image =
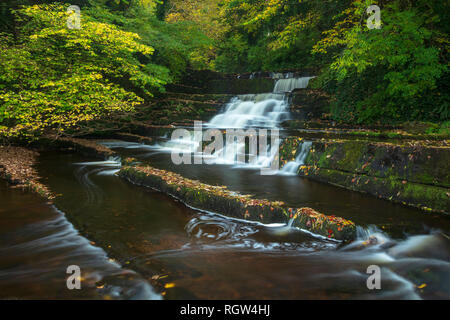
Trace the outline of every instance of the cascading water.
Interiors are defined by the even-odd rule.
[[[297,88],[307,88],[309,81],[313,77],[304,77],[300,78],[278,79],[272,93],[262,94],[251,94],[234,97],[226,107],[223,113],[215,116],[207,125],[208,127],[224,129],[249,128],[268,128],[273,129],[278,128],[280,123],[289,119],[289,108],[285,93]],[[225,150],[216,151],[217,163],[224,164],[228,163],[233,164],[240,154],[245,153],[245,143],[234,142],[232,146],[225,147]],[[269,166],[275,156],[276,152],[269,147],[265,155],[256,157],[247,166],[252,168]]]
[[[276,82],[272,93],[239,95],[232,98],[225,108],[223,112],[215,116],[205,126],[209,128],[224,129],[246,129],[253,128],[278,129],[281,122],[288,120],[290,116],[288,102],[286,93],[298,88],[307,88],[309,80],[314,77],[287,78],[283,75]],[[240,167],[244,166],[248,168],[258,168],[269,167],[276,154],[276,150],[272,150],[269,145],[265,153],[260,151],[260,155],[251,159],[248,163],[237,162],[238,157],[246,154],[246,145],[241,141],[233,141],[230,145],[225,145],[223,149],[215,151],[213,155],[208,157],[208,163],[236,165]],[[200,145],[195,139],[193,133],[190,136],[183,139],[175,139],[165,143],[159,147],[161,150],[192,153],[196,152]],[[291,75],[287,73],[286,77]]]
[[[214,117],[207,125],[208,127],[225,129],[238,128],[247,128],[251,127],[264,128],[276,128],[280,122],[288,119],[289,117],[288,105],[283,94],[268,93],[268,94],[241,95],[233,98],[227,105],[224,112]]]
[[[295,78],[281,79],[276,81],[275,87],[273,92],[276,93],[283,93],[290,92],[295,89],[302,88],[307,88],[308,85],[310,80],[315,77],[302,77],[300,78]]]
[[[103,161],[88,162],[74,163],[74,165],[81,166],[81,167],[92,166],[99,166],[104,167],[100,170],[96,170],[97,174],[102,175],[113,175],[120,171],[121,165],[121,161],[122,161],[120,157],[109,157],[107,160]],[[109,170],[105,170],[104,168],[107,167],[112,169]]]
[[[304,162],[310,150],[312,143],[313,142],[307,141],[306,141],[302,143],[300,152],[295,159],[295,161],[288,162],[282,169],[279,174],[286,175],[296,175],[299,167],[304,164]]]
[[[251,127],[266,128],[274,128],[278,127],[279,123],[289,119],[289,109],[285,93],[298,88],[306,88],[313,77],[303,77],[297,78],[280,79],[276,81],[273,93],[240,95],[233,98],[226,107],[224,112],[214,117],[208,124],[209,127],[226,129],[233,128],[247,128]]]

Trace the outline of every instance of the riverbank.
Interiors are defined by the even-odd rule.
[[[35,151],[21,147],[7,146],[0,146],[0,178],[4,179],[11,185],[15,187],[33,191],[37,193],[47,200],[53,199],[54,197],[48,188],[38,181],[40,177],[34,167],[36,163],[39,153]]]
[[[46,200],[51,200],[56,197],[47,186],[40,181],[41,177],[39,176],[35,167],[39,158],[40,152],[56,151],[65,152],[76,152],[86,156],[104,159],[114,156],[114,152],[108,148],[99,144],[94,140],[64,137],[58,138],[47,136],[28,143],[15,141],[16,145],[0,146],[0,178],[6,181],[14,187],[32,191],[38,194]]]

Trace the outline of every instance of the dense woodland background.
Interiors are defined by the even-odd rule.
[[[332,119],[340,122],[371,124],[375,123],[394,124],[409,121],[425,121],[437,123],[436,130],[449,130],[449,39],[448,35],[449,1],[426,0],[201,0],[72,0],[68,3],[50,1],[12,0],[0,2],[0,137],[37,137],[48,129],[61,132],[78,123],[106,117],[116,112],[127,112],[151,99],[158,92],[164,92],[165,85],[179,80],[188,69],[207,69],[227,73],[239,73],[259,71],[312,70],[318,77],[313,85],[324,90],[334,97],[330,110]],[[374,4],[381,8],[382,29],[367,29],[367,7]],[[68,29],[67,24],[69,4],[81,7],[81,29]]]

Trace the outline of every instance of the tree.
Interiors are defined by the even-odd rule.
[[[153,48],[140,42],[140,37],[135,33],[123,31],[113,25],[96,21],[86,14],[82,14],[82,29],[70,29],[66,27],[68,5],[55,4],[53,5],[37,5],[24,7],[15,12],[16,21],[19,26],[19,38],[15,41],[11,36],[3,35],[0,40],[0,133],[9,136],[34,136],[49,128],[61,133],[67,128],[80,122],[95,119],[119,111],[129,111],[143,100],[136,92],[150,96],[152,88],[161,88],[166,82],[147,71],[147,66],[140,61],[153,54]]]
[[[320,38],[321,32],[332,26],[332,17],[331,12],[337,12],[348,4],[349,0],[222,0],[221,5],[220,18],[224,28],[224,38],[219,44],[219,50],[216,64],[217,70],[238,72],[263,70],[272,71],[284,69],[300,69],[317,68],[323,64],[320,57],[312,57],[310,53],[313,46]],[[232,57],[231,42],[236,42],[236,38],[248,48],[244,63],[232,64],[237,60]],[[237,55],[242,57],[243,53],[237,51]]]
[[[356,120],[360,122],[379,120],[390,122],[412,119],[446,120],[450,116],[448,105],[448,93],[438,88],[439,80],[447,73],[447,68],[442,59],[449,53],[447,48],[439,46],[438,42],[448,42],[448,38],[436,27],[440,21],[439,14],[428,7],[429,3],[425,6],[419,1],[414,5],[402,5],[402,1],[391,1],[382,7],[382,29],[368,29],[365,24],[367,18],[366,9],[373,1],[354,1],[351,6],[341,13],[335,26],[324,33],[325,37],[318,42],[313,49],[313,53],[335,53],[328,70],[321,76],[324,86],[337,96],[333,111],[336,117],[342,120]]]

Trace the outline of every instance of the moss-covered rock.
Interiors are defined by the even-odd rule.
[[[365,175],[382,178],[396,179],[400,181],[406,180],[410,182],[431,185],[448,188],[450,187],[450,148],[446,147],[433,147],[417,145],[413,146],[392,144],[388,143],[369,143],[365,141],[356,141],[348,140],[346,141],[318,141],[314,142],[309,155],[306,159],[306,165]]]
[[[448,213],[450,201],[450,165],[448,161],[450,154],[450,147],[434,147],[418,145],[398,145],[387,143],[371,143],[363,141],[342,140],[340,141],[315,141],[305,161],[305,165],[299,168],[299,175],[356,191],[365,192],[381,198],[432,211]]]
[[[354,223],[348,220],[344,219],[340,217],[332,216],[327,216],[316,211],[310,208],[301,208],[296,210],[296,218],[294,221],[293,226],[297,226],[304,229],[314,230],[315,233],[323,235],[329,238],[344,239],[353,239],[355,236],[355,231],[356,229]]]
[[[211,211],[237,218],[258,221],[263,223],[286,222],[290,219],[294,218],[294,225],[320,235],[340,240],[350,240],[354,238],[356,233],[356,227],[353,222],[340,218],[319,213],[310,208],[289,208],[282,202],[276,202],[263,199],[255,199],[250,196],[231,191],[224,186],[214,186],[205,184],[195,180],[186,179],[175,173],[146,166],[131,166],[134,162],[133,158],[124,161],[124,165],[118,174],[120,176],[134,183],[157,189],[174,197],[193,207],[204,210]]]
[[[294,160],[298,151],[298,149],[300,145],[303,140],[303,138],[298,138],[296,137],[294,138],[291,137],[289,138],[284,139],[280,145],[279,154],[280,164],[279,162],[280,168],[282,167],[287,163]]]
[[[130,124],[126,129],[128,132],[136,135],[152,137],[170,136],[175,127],[171,125],[153,125],[142,122],[136,122],[138,121],[130,123]]]
[[[234,79],[214,80],[210,82],[206,87],[206,92],[211,93],[238,94],[250,94],[265,93],[272,92],[275,84],[275,80],[268,78],[258,78],[254,79]]]
[[[151,137],[142,136],[130,133],[119,132],[114,134],[111,137],[121,140],[150,145],[154,143],[155,139]]]

